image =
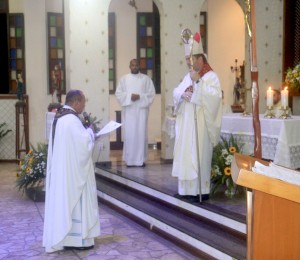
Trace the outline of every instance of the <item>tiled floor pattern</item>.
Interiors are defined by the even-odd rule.
[[[105,205],[99,204],[99,210],[102,235],[96,239],[94,249],[86,251],[73,250],[69,251],[64,250],[56,253],[47,254],[42,246],[43,221],[44,211],[44,202],[34,202],[16,190],[15,185],[17,164],[11,163],[0,163],[0,259],[14,259],[18,260],[23,259],[41,260],[46,259],[114,259],[118,260],[153,259],[169,260],[192,259],[198,259],[166,240],[139,225]]]

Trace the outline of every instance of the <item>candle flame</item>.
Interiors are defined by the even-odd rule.
[[[284,89],[285,90],[286,90],[287,92],[288,88],[286,85]]]
[[[273,87],[269,86],[269,90],[272,90],[272,88]]]

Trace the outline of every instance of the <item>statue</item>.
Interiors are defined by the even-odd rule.
[[[240,82],[240,80],[237,76],[236,81],[234,87],[234,92],[233,90],[234,98],[234,105],[238,105],[240,104],[240,100],[241,96],[242,86]]]
[[[52,97],[52,101],[54,104],[57,100],[58,103],[61,103],[61,85],[62,75],[61,66],[62,65],[58,64],[56,65],[55,65],[53,70],[52,71],[52,80],[53,84],[51,90]]]
[[[244,85],[244,64],[238,67],[237,64],[238,60],[236,58],[235,60],[235,67],[231,66],[231,71],[235,73],[235,82],[233,90],[233,104],[231,107],[232,112],[235,113],[240,113],[244,111],[243,105],[244,101],[244,95],[245,93],[243,85]]]
[[[22,75],[23,74],[19,73],[18,72],[16,81],[17,85],[17,96],[18,100],[23,101],[24,99],[24,86],[23,82]]]

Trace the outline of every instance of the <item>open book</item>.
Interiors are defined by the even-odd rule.
[[[121,126],[122,124],[119,123],[114,121],[111,121],[105,125],[100,131],[95,134],[96,138],[97,138],[101,136],[111,132],[115,130]]]
[[[275,164],[271,162],[268,166],[264,165],[259,162],[256,161],[254,167],[252,167],[252,171],[269,177],[278,179],[292,184],[300,186],[300,172],[298,171],[283,167]]]

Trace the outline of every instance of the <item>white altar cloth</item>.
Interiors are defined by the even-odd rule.
[[[278,119],[274,118],[270,119],[266,118],[262,115],[260,115],[261,134],[262,154],[262,158],[265,159],[272,160],[275,164],[294,169],[300,168],[300,136],[299,132],[300,128],[300,116],[293,116],[289,119]],[[237,141],[244,144],[242,153],[249,155],[253,154],[254,148],[254,133],[252,117],[245,117],[239,113],[223,114],[222,120],[221,135],[222,137],[229,138],[231,134],[235,137]]]

